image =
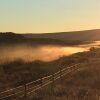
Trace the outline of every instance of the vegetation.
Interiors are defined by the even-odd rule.
[[[100,94],[100,65],[99,67],[100,63],[100,48],[96,49],[92,48],[91,47],[92,51],[81,53],[73,55],[74,56],[78,56],[82,57],[82,55],[87,58],[87,61],[86,62],[81,64],[81,67],[88,67],[84,70],[82,70],[76,73],[70,74],[65,77],[63,77],[63,79],[55,83],[54,82],[54,87],[48,86],[50,87],[45,87],[42,91],[41,93],[41,91],[36,93],[36,98],[34,95],[34,100],[37,98],[37,100],[62,100],[60,99],[64,100],[68,99],[69,100],[99,100]],[[30,100],[32,100],[31,98]],[[54,90],[51,90],[52,89]]]
[[[42,77],[45,76],[49,75],[56,72],[60,69],[77,63],[84,63],[83,66],[88,66],[88,68],[86,70],[78,72],[75,74],[74,74],[72,78],[66,76],[66,79],[63,79],[62,84],[61,82],[57,82],[57,84],[54,89],[54,93],[52,94],[49,93],[51,87],[47,87],[46,90],[43,91],[38,93],[38,99],[36,96],[35,100],[42,100],[41,94],[45,95],[45,91],[47,96],[43,96],[45,97],[45,100],[49,100],[47,98],[49,95],[52,96],[51,99],[52,100],[56,97],[57,100],[60,100],[62,96],[63,98],[64,96],[64,100],[66,100],[66,95],[72,94],[79,95],[83,93],[83,94],[88,92],[87,91],[93,90],[92,95],[96,90],[98,94],[99,92],[100,94],[100,79],[99,81],[100,75],[100,67],[99,69],[100,61],[100,48],[91,48],[90,51],[79,53],[77,53],[67,57],[62,57],[59,59],[54,61],[48,62],[37,61],[31,62],[25,62],[19,59],[19,60],[11,62],[7,62],[3,64],[0,64],[0,91],[1,91],[27,83]],[[60,42],[63,40],[47,39],[39,39],[33,38],[35,39],[30,39],[26,38],[21,35],[12,33],[1,33],[0,38],[0,44],[4,45],[12,45],[12,46],[16,44],[27,43],[31,45],[35,45],[39,44],[39,45],[47,43],[48,44],[60,44],[60,43],[65,44],[76,45],[74,44],[87,43],[83,41],[74,43],[72,42]],[[85,65],[85,62],[87,62],[87,65]],[[10,34],[10,38],[9,36]]]
[[[90,58],[94,56],[99,57],[98,55],[99,51],[97,48],[96,51],[98,51],[97,56],[96,55],[95,56],[93,51],[80,53],[75,54],[68,57],[63,57],[57,60],[50,62],[44,62],[38,61],[30,62],[26,62],[19,60],[12,62],[5,63],[0,65],[0,85],[1,89],[0,89],[2,92],[2,89],[6,89],[10,87],[15,87],[19,85],[23,84],[27,82],[30,82],[44,76],[46,76],[56,72],[57,71],[61,68],[64,68],[66,66],[71,65],[76,63],[89,61],[89,57]],[[27,75],[27,79],[26,77]]]
[[[90,98],[92,94],[92,98],[89,100],[94,100],[96,99],[92,99],[96,97],[96,95],[100,93],[100,79],[99,81],[100,75],[100,67],[99,69],[100,61],[100,48],[94,49],[96,48],[91,48],[90,51],[85,52],[81,53],[74,54],[70,56],[66,57],[63,57],[57,60],[50,62],[43,62],[39,61],[31,62],[26,62],[19,60],[12,62],[7,63],[0,65],[0,89],[1,91],[24,84],[28,82],[30,82],[44,76],[50,75],[50,74],[54,73],[65,66],[71,65],[82,62],[84,64],[81,66],[88,66],[88,68],[86,70],[75,73],[74,74],[74,75],[64,77],[62,80],[57,82],[53,88],[52,85],[45,88],[41,91],[37,91],[32,97],[28,98],[28,100],[54,100],[55,98],[58,100],[62,99],[63,97],[63,100],[66,100],[66,98],[78,98],[76,97],[82,98],[88,92],[88,94]],[[82,97],[80,97],[81,94],[83,95]],[[73,99],[68,99],[71,100],[75,100]],[[84,63],[88,62],[87,63],[87,64]],[[78,99],[80,100],[82,99]]]

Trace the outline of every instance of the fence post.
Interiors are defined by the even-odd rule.
[[[60,78],[62,82],[62,69],[60,67]]]
[[[55,77],[53,73],[52,78],[52,85],[51,90],[53,96],[54,93],[54,77]]]
[[[24,87],[25,91],[24,96],[26,100],[27,98],[27,85],[25,83]]]
[[[41,76],[40,81],[40,90],[38,91],[39,95],[39,96],[42,100],[44,97],[44,91],[42,91],[43,87],[42,89],[43,83],[43,78]]]
[[[55,77],[53,73],[52,78],[52,82],[54,86],[54,77]]]
[[[41,89],[43,84],[43,79],[41,77],[41,81],[40,85],[41,83]]]

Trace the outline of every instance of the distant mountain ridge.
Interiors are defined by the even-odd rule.
[[[94,30],[90,30],[80,31],[66,32],[51,33],[37,34],[23,34],[24,37],[29,38],[47,38],[58,39],[71,40],[100,40],[100,29],[96,29]]]
[[[2,33],[1,31],[0,36],[0,44],[22,44],[37,45],[50,45],[48,44],[53,45],[75,45],[84,44],[94,41],[100,40],[100,29],[96,29],[98,30],[89,30],[83,31],[67,32],[52,33],[36,34],[21,34],[10,32]]]

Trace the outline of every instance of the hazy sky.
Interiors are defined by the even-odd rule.
[[[0,0],[0,31],[3,32],[8,31],[24,33],[24,32],[33,33],[52,32],[71,31],[77,30],[92,29],[96,29],[100,28],[100,0]]]

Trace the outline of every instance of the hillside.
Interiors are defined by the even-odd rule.
[[[66,66],[71,65],[78,63],[83,63],[87,62],[87,61],[91,63],[92,66],[92,62],[94,62],[98,60],[100,60],[100,56],[99,58],[100,53],[100,49],[94,49],[94,50],[86,52],[74,54],[70,56],[66,57],[63,57],[57,60],[49,62],[40,62],[42,61],[28,62],[26,63],[20,60],[9,63],[5,63],[0,65],[0,91],[5,90],[9,88],[18,86],[24,84],[26,82],[30,82],[44,76],[46,76],[56,72],[61,68],[63,68],[66,64]],[[95,51],[96,53],[94,56]],[[27,75],[27,79],[26,77]],[[95,68],[95,65],[94,66]],[[89,67],[90,69],[90,66]]]
[[[67,40],[82,40],[80,41],[84,40],[88,41],[93,40],[100,40],[100,29],[95,29],[97,30],[90,30],[80,31],[66,32],[52,33],[38,34],[24,34],[24,37],[31,38],[50,38],[54,39]]]
[[[86,69],[73,74],[74,75],[67,76],[62,79],[63,80],[58,82],[60,83],[56,83],[53,91],[54,91],[52,96],[51,94],[51,99],[52,100],[100,100],[98,99],[100,96],[100,66],[99,68],[100,62],[92,62],[85,65],[85,63],[83,66],[88,66],[88,68]],[[45,96],[43,100],[49,100],[48,97],[50,97],[50,96]],[[49,90],[45,89],[44,90],[44,94],[47,95],[49,95],[45,93]],[[39,98],[38,100],[40,100]]]
[[[81,63],[81,67],[85,68],[84,70],[80,70],[77,72],[76,73],[74,72],[70,74],[68,74],[60,80],[56,82],[53,83],[53,86],[52,86],[48,88],[48,87],[43,89],[42,92],[37,93],[38,97],[38,99],[36,100],[41,100],[42,97],[42,100],[49,100],[50,97],[50,100],[99,100],[100,96],[100,65],[99,67],[100,63],[100,48],[98,49],[94,49],[93,51],[81,53],[74,55],[73,54],[74,58],[76,55],[76,57],[80,56],[80,58],[83,57],[83,58],[86,57],[87,59],[85,63]],[[49,89],[53,88],[52,89],[52,90]],[[42,94],[43,96],[40,95]],[[31,98],[30,100],[32,100]]]
[[[100,29],[95,29],[97,30],[91,30],[79,31],[67,32],[51,33],[34,34],[26,33],[28,34],[21,34],[9,32],[4,33],[0,33],[0,43],[10,43],[10,44],[14,43],[12,44],[17,43],[17,44],[20,43],[18,44],[22,43],[26,43],[34,45],[39,45],[43,44],[42,45],[46,44],[61,45],[75,45],[87,43],[87,41],[95,41],[100,40]]]
[[[57,99],[55,100],[66,100],[67,97],[76,98],[78,97],[81,98],[81,95],[86,97],[88,92],[89,97],[91,97],[91,99],[84,99],[87,100],[100,100],[98,99],[94,99],[95,96],[100,94],[100,66],[99,68],[100,62],[100,48],[97,49],[93,48],[89,51],[75,54],[67,57],[63,57],[55,61],[51,62],[45,62],[37,61],[28,63],[28,62],[26,63],[20,60],[13,62],[0,65],[0,91],[1,91],[14,87],[25,84],[26,82],[30,82],[39,78],[43,76],[46,76],[56,72],[60,69],[60,65],[62,69],[65,65],[68,66],[78,63],[82,63],[81,67],[87,67],[86,69],[72,74],[70,78],[70,76],[63,77],[62,80],[56,82],[56,83],[54,82],[55,86],[53,89],[55,90],[51,90],[52,88],[51,86],[43,89],[42,91],[37,91],[36,94],[36,98],[33,94],[34,98],[32,97],[30,97],[26,100],[53,100]],[[83,96],[82,99],[67,99],[70,100],[83,100]],[[24,100],[26,99],[18,99],[20,100]],[[55,92],[50,92],[50,91],[54,91]],[[49,94],[49,92],[51,93],[53,94]],[[12,100],[14,99],[10,99],[8,100]],[[27,75],[27,79],[26,77]],[[92,94],[92,98],[91,96]]]
[[[0,44],[4,44],[2,45],[7,44],[5,45],[11,44],[9,45],[15,44],[13,45],[17,44],[20,45],[18,44],[23,44],[34,45],[32,46],[37,45],[75,45],[89,43],[89,42],[81,40],[76,40],[72,39],[74,40],[68,40],[67,37],[65,41],[65,39],[53,38],[51,36],[52,34],[46,38],[45,37],[44,35],[46,34],[38,35],[40,34],[35,35],[37,34],[32,34],[32,36],[29,34],[20,34],[11,32],[7,32],[5,33],[0,33]],[[60,34],[61,36],[63,35],[61,34]],[[28,37],[31,36],[31,38]],[[47,33],[46,35],[48,35]]]
[[[21,40],[25,38],[20,34],[16,34],[12,32],[8,32],[2,33],[1,31],[0,36],[0,43],[9,43],[10,42],[11,43],[15,41],[16,42],[19,40]]]

